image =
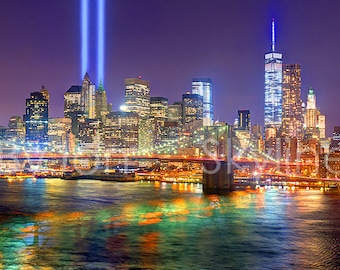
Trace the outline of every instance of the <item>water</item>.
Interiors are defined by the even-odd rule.
[[[133,183],[123,183],[92,181],[68,181],[57,179],[28,179],[20,181],[0,180],[0,269],[254,269],[340,269],[340,192],[305,191],[301,190],[289,191],[278,190],[256,191],[237,191],[225,196],[203,196],[201,186],[187,184]]]

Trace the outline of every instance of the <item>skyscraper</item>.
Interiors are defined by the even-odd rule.
[[[96,118],[101,119],[104,123],[104,120],[106,116],[109,112],[108,113],[108,108],[106,92],[101,82],[96,92],[95,93],[95,112]]]
[[[203,98],[203,126],[212,126],[213,124],[214,114],[212,98],[212,84],[211,79],[207,78],[194,78],[192,81],[192,94],[197,94],[202,96]]]
[[[310,88],[307,97],[306,116],[306,128],[309,129],[315,129],[317,125],[317,116],[316,97],[314,91],[312,88]]]
[[[144,117],[148,118],[150,115],[150,85],[148,81],[142,80],[140,76],[137,78],[129,78],[125,79],[125,104],[127,111],[133,112],[137,113],[140,117]]]
[[[302,109],[301,90],[301,68],[299,64],[285,64],[283,67],[283,88],[282,111],[282,136],[290,138],[296,138],[300,141],[302,139],[303,119]]]
[[[79,124],[79,120],[82,116],[83,118],[84,113],[82,105],[82,86],[77,86],[73,85],[68,89],[64,95],[64,117],[66,118],[70,118],[72,122],[72,131],[73,135],[77,136],[78,134]]]
[[[94,119],[95,117],[95,86],[90,80],[88,73],[86,73],[82,82],[81,102],[82,108],[84,112],[85,117],[89,119]]]
[[[203,96],[202,96],[198,94],[192,94],[188,93],[182,95],[183,111],[183,124],[189,123],[194,121],[195,120],[202,120],[203,118]]]
[[[21,117],[19,116],[12,116],[10,119],[8,124],[8,128],[6,132],[6,138],[10,140],[18,142],[22,142],[24,140],[25,136],[25,125]]]
[[[42,92],[33,92],[30,94],[30,98],[26,99],[26,113],[24,117],[26,132],[26,141],[27,147],[32,149],[39,150],[47,150],[48,138],[48,99],[46,99],[46,91]]]
[[[273,18],[272,23],[272,41],[271,52],[265,54],[265,93],[264,116],[264,120],[265,128],[271,127],[275,127],[277,129],[281,128],[282,118],[282,54],[275,51],[275,22]]]
[[[246,130],[250,130],[251,123],[250,122],[250,110],[238,110],[238,129]]]

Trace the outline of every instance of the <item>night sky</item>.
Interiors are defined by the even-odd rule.
[[[276,49],[283,54],[284,63],[299,63],[302,67],[302,97],[305,102],[309,86],[313,87],[317,96],[317,105],[326,116],[327,134],[331,135],[334,125],[340,125],[339,113],[340,61],[340,1],[336,0],[175,0],[106,0],[106,8],[105,73],[104,84],[110,102],[116,111],[124,101],[124,78],[140,76],[151,83],[151,96],[163,96],[169,98],[169,102],[181,100],[182,94],[191,90],[191,80],[195,77],[210,77],[213,82],[213,98],[215,109],[215,118],[233,124],[238,109],[251,109],[252,124],[258,123],[263,125],[264,87],[264,54],[270,50],[271,19],[275,16],[277,29],[277,38]],[[0,103],[0,125],[7,126],[10,115],[23,115],[25,111],[25,100],[31,92],[40,90],[42,84],[51,92],[50,117],[63,117],[63,94],[72,85],[80,85],[82,80],[80,53],[80,0],[1,0],[0,11],[1,98]],[[97,85],[96,49],[96,21],[95,0],[90,0],[91,10],[91,29],[90,34],[93,38],[89,45],[91,49],[89,75]]]

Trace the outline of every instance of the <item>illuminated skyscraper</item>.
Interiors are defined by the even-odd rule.
[[[311,88],[310,87],[307,98],[306,115],[306,128],[309,129],[315,129],[317,125],[317,114],[316,101],[316,97],[313,89]]]
[[[178,123],[178,126],[181,126],[182,124],[183,108],[183,103],[181,102],[174,102],[173,104],[168,106],[168,121],[170,122],[174,122]]]
[[[64,117],[66,118],[70,118],[72,122],[72,131],[73,135],[77,135],[78,134],[79,124],[79,119],[83,117],[84,116],[84,112],[82,106],[81,100],[82,96],[82,86],[77,86],[73,85],[65,92],[64,97]]]
[[[108,108],[106,92],[101,82],[95,94],[95,110],[96,118],[101,119],[104,123],[104,120],[106,116],[108,113]]]
[[[30,94],[30,98],[26,100],[26,113],[24,117],[26,132],[26,143],[28,148],[36,150],[47,150],[48,138],[48,99],[46,99],[46,92],[42,93],[43,92],[34,92]]]
[[[104,129],[104,136],[105,148],[106,152],[113,153],[136,153],[138,150],[138,128],[139,118],[137,113],[127,112],[123,112],[112,112],[107,115],[106,119],[106,123]]]
[[[54,152],[65,153],[73,153],[74,151],[74,136],[71,132],[71,128],[72,120],[68,118],[49,118],[48,133],[49,147],[50,151]]]
[[[213,126],[214,112],[212,98],[212,84],[211,79],[207,78],[194,78],[192,81],[192,94],[197,94],[202,96],[203,98],[203,126]]]
[[[265,95],[264,116],[264,120],[265,128],[270,127],[280,128],[282,121],[282,54],[275,51],[275,22],[273,18],[272,25],[272,43],[271,52],[265,54]]]
[[[88,73],[86,73],[82,82],[81,102],[82,108],[84,112],[85,117],[89,119],[94,119],[95,117],[95,86],[90,80]]]
[[[133,112],[137,113],[140,117],[144,118],[145,116],[147,119],[150,115],[150,86],[149,82],[141,79],[141,77],[136,78],[131,78],[125,79],[125,104],[127,111]]]
[[[153,138],[153,143],[155,147],[159,146],[161,142],[161,136],[165,121],[167,121],[168,117],[168,99],[163,97],[151,97],[150,100],[150,117],[153,121],[153,131],[154,129]]]
[[[24,141],[25,135],[25,125],[21,117],[19,116],[12,116],[9,121],[8,126],[8,128],[6,132],[6,138],[9,140],[20,142]]]
[[[251,124],[250,121],[250,110],[238,110],[238,127],[236,128],[244,130],[248,130],[250,131]]]
[[[302,139],[303,121],[302,107],[301,92],[301,68],[299,64],[287,64],[283,66],[283,88],[282,111],[282,134],[284,137]]]
[[[197,120],[202,120],[203,118],[203,96],[202,96],[198,94],[192,94],[188,93],[182,95],[183,111],[183,124],[189,123],[194,121]]]

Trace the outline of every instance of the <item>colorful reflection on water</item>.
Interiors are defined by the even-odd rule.
[[[203,195],[201,185],[191,184],[140,183],[121,183],[94,181],[66,181],[58,179],[28,179],[21,181],[12,181],[0,180],[0,269],[133,269],[305,269],[336,269],[340,262],[339,254],[340,218],[340,194],[309,190],[303,191],[268,190],[264,192],[250,190],[233,192],[225,196]]]

